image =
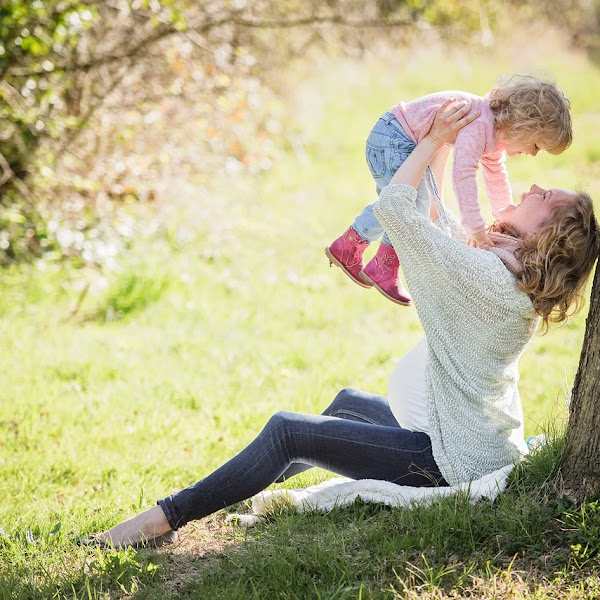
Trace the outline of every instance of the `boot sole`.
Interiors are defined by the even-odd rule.
[[[404,306],[410,306],[413,302],[404,302],[396,299],[389,295],[383,290],[371,279],[363,272],[361,272],[360,275],[363,280],[371,284],[371,286],[389,300],[399,305]]]
[[[357,280],[345,267],[341,262],[332,255],[328,246],[324,251],[331,264],[333,264],[340,268],[350,279],[358,285],[366,289],[371,288],[373,284],[362,281]]]

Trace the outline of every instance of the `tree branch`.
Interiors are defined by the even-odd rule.
[[[14,172],[10,166],[10,165],[2,153],[0,151],[0,167],[3,172],[2,177],[0,177],[0,188],[11,179],[14,177]]]
[[[94,68],[135,57],[147,51],[147,47],[171,35],[195,33],[205,33],[213,29],[227,25],[234,25],[251,29],[280,29],[311,26],[323,24],[331,24],[355,28],[373,28],[378,27],[393,28],[414,25],[414,21],[409,19],[385,20],[372,19],[364,20],[346,19],[343,15],[315,16],[284,20],[266,20],[246,19],[231,14],[222,18],[187,27],[181,30],[174,27],[170,24],[165,24],[156,31],[140,40],[135,45],[123,52],[116,54],[106,54],[85,62],[72,64],[55,64],[52,72],[86,72]],[[42,69],[36,70],[22,70],[14,69],[10,74],[14,77],[32,77],[47,76],[48,72]]]
[[[92,117],[94,113],[98,110],[105,100],[121,83],[128,71],[125,68],[122,73],[115,77],[101,96],[96,97],[96,102],[90,106],[86,112],[79,121],[76,128],[72,130],[55,153],[57,161],[65,151],[68,146],[80,135],[83,129]]]

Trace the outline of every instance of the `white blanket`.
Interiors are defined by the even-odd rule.
[[[512,463],[477,480],[449,487],[417,487],[403,486],[384,481],[371,479],[355,480],[344,478],[334,478],[317,485],[302,489],[284,489],[261,492],[252,498],[252,515],[233,514],[228,516],[228,520],[234,519],[244,526],[252,527],[281,499],[299,512],[314,510],[326,513],[334,508],[352,504],[358,497],[364,502],[382,503],[394,507],[408,507],[414,505],[429,505],[437,499],[459,493],[467,494],[472,504],[484,497],[494,500],[506,487],[508,477],[513,467]]]

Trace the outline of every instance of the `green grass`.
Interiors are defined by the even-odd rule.
[[[74,546],[78,536],[105,528],[208,473],[251,440],[273,412],[283,409],[320,413],[340,388],[348,386],[385,394],[388,376],[397,360],[419,340],[421,329],[414,310],[395,307],[375,292],[359,289],[328,265],[322,250],[375,194],[363,157],[364,140],[376,117],[395,102],[449,86],[485,93],[501,72],[541,69],[551,72],[573,100],[576,137],[574,147],[562,156],[508,159],[515,193],[532,184],[572,187],[584,182],[593,195],[599,196],[596,135],[600,114],[590,99],[600,87],[597,69],[549,35],[547,55],[532,57],[503,44],[485,53],[456,50],[444,52],[434,43],[413,51],[395,50],[358,60],[322,60],[290,68],[290,128],[302,132],[303,145],[291,144],[288,156],[263,175],[252,178],[224,174],[196,194],[175,179],[157,210],[163,226],[147,237],[141,222],[137,244],[105,281],[66,266],[12,268],[0,275],[0,524],[0,598],[315,598],[472,597],[590,598],[600,596],[596,549],[600,543],[598,506],[590,503],[578,510],[561,497],[555,477],[561,449],[560,439],[517,471],[508,490],[497,502],[470,505],[461,498],[446,500],[427,509],[395,510],[360,503],[324,516],[281,511],[251,533],[227,526],[218,519],[183,531],[184,542],[174,551],[103,553]],[[577,368],[585,314],[563,327],[533,340],[520,363],[526,436],[564,417],[564,399]],[[293,486],[311,484],[327,476],[323,471],[299,476]]]

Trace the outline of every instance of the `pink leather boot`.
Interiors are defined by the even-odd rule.
[[[372,285],[388,299],[398,304],[406,306],[411,305],[412,299],[399,277],[399,271],[400,263],[395,251],[391,246],[381,243],[376,254],[369,262],[360,274],[364,281]]]
[[[356,283],[362,287],[366,288],[370,288],[371,284],[364,280],[360,275],[365,265],[363,255],[370,242],[361,239],[357,232],[350,227],[346,232],[325,249],[325,253],[331,263],[339,267]]]

